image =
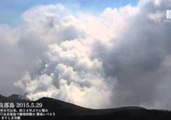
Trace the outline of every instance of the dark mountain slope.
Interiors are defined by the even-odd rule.
[[[170,111],[154,110],[149,110],[144,108],[138,107],[123,107],[119,108],[107,109],[96,110],[85,108],[75,105],[58,100],[50,98],[45,98],[45,97],[33,102],[33,101],[24,100],[19,97],[18,95],[14,95],[7,97],[1,96],[0,94],[0,102],[11,101],[17,102],[17,101],[25,103],[25,102],[30,103],[41,103],[43,104],[43,108],[45,108],[49,110],[49,112],[54,112],[55,114],[55,116],[49,117],[50,116],[36,117],[21,117],[21,120],[171,120],[171,113]]]
[[[2,102],[7,100],[7,97],[0,95],[0,101]]]

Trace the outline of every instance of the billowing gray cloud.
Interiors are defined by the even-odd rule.
[[[96,52],[99,49],[105,49],[105,51],[97,52],[97,55],[102,59],[100,59],[103,63],[106,75],[109,76],[113,76],[117,77],[118,85],[116,89],[116,94],[114,97],[115,99],[117,95],[116,105],[120,106],[127,105],[143,105],[149,107],[170,108],[169,102],[171,97],[167,95],[162,97],[159,95],[164,93],[170,89],[167,84],[170,84],[169,79],[168,81],[169,66],[163,66],[164,61],[170,56],[170,46],[169,48],[171,42],[170,37],[170,30],[171,26],[170,22],[165,19],[165,14],[166,10],[170,8],[169,4],[167,4],[171,1],[162,1],[158,4],[154,3],[157,1],[140,1],[139,6],[139,10],[138,14],[133,17],[128,22],[128,26],[124,30],[119,38],[114,38],[112,43],[116,46],[111,49],[105,48],[105,45],[98,43],[94,46]],[[158,105],[158,103],[163,103],[162,105]],[[118,45],[115,41],[119,41]],[[161,84],[163,89],[160,88]],[[165,103],[161,102],[165,100]],[[153,15],[154,19],[151,18]]]
[[[140,0],[136,7],[128,5],[119,9],[115,8],[106,8],[103,12],[98,15],[94,15],[86,12],[72,12],[72,10],[61,4],[53,5],[43,5],[34,7],[23,13],[23,23],[16,28],[12,28],[6,25],[0,26],[1,35],[0,48],[0,63],[3,67],[0,70],[0,86],[2,93],[8,94],[14,91],[24,94],[29,98],[34,100],[44,96],[52,97],[69,102],[87,107],[95,108],[118,107],[116,106],[134,105],[145,106],[151,108],[160,108],[171,109],[169,90],[171,90],[170,83],[171,51],[170,47],[171,43],[170,37],[171,21],[167,20],[165,14],[167,9],[171,8],[171,0]],[[5,88],[12,85],[16,86],[7,92]]]

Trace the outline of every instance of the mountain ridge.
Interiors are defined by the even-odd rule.
[[[26,103],[24,102],[31,103],[41,103],[43,104],[43,108],[47,108],[49,111],[50,112],[54,112],[55,114],[55,116],[34,117],[30,117],[24,116],[26,117],[21,117],[21,120],[66,120],[171,120],[171,111],[159,110],[152,110],[141,107],[135,106],[128,106],[116,108],[104,109],[92,109],[81,107],[80,106],[54,99],[54,98],[43,97],[38,100],[34,101],[31,101],[23,99],[19,95],[15,95],[15,94],[8,97],[7,97],[0,95],[0,102],[19,102]]]

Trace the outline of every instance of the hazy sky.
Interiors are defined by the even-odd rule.
[[[71,5],[75,5],[74,4],[80,7],[80,9],[85,10],[90,10],[93,12],[98,12],[102,11],[107,7],[120,7],[129,4],[134,5],[136,4],[138,0],[99,0],[101,1],[97,0],[0,0],[0,23],[5,23],[13,25],[15,25],[19,24],[20,21],[21,23],[21,16],[23,12],[33,6],[38,5],[42,5],[55,4],[59,3]]]
[[[0,89],[0,93],[7,95],[15,93],[25,95],[30,99],[35,100],[44,96],[58,99],[86,107],[95,108],[103,108],[125,106],[131,105],[136,106],[142,106],[150,108],[171,109],[171,97],[170,93],[171,89],[170,85],[171,81],[171,20],[166,18],[166,10],[171,10],[171,0],[141,0],[137,1],[129,0],[90,0],[83,0],[67,1],[19,0],[0,0]]]

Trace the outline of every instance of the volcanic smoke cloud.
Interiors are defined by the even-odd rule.
[[[166,10],[171,9],[171,0],[140,0],[136,6],[127,5],[121,8],[107,8],[101,13],[94,14],[61,4],[42,5],[31,8],[22,14],[23,22],[15,28],[7,25],[0,25],[0,91],[4,94],[18,93],[26,95],[30,99],[35,100],[44,96],[58,99],[79,105],[92,108],[100,108],[115,107],[129,105],[136,105],[151,108],[171,109],[171,94],[170,96],[171,87],[171,21],[166,19]]]

